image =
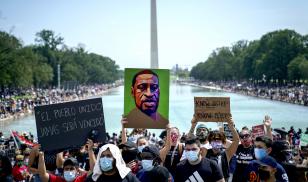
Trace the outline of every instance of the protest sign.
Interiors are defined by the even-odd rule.
[[[255,139],[256,137],[260,137],[265,135],[265,132],[264,125],[255,125],[257,126],[253,126],[252,129],[252,138]]]
[[[124,115],[127,119],[128,123],[123,126],[126,128],[145,128],[160,129],[164,129],[169,122],[168,118],[169,114],[169,83],[170,75],[169,70],[165,69],[144,69],[126,68],[125,71],[124,104]]]
[[[195,116],[198,121],[213,122],[225,122],[227,121],[229,116],[230,116],[230,98],[228,97],[195,97],[194,100],[195,112]]]
[[[102,100],[101,98],[91,99],[64,103],[41,106],[35,107],[35,115],[37,131],[38,140],[41,145],[41,149],[44,151],[50,151],[78,147],[85,144],[87,138],[89,138],[103,142],[105,139],[105,126],[103,109]]]

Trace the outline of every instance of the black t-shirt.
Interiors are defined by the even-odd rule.
[[[137,178],[142,182],[168,182],[168,180],[170,176],[169,172],[166,167],[160,166],[155,166],[152,170],[148,171],[146,171],[142,169],[136,174]]]
[[[179,151],[179,148],[181,147],[178,146],[176,150],[174,151],[175,146],[171,146],[171,148],[166,156],[165,160],[164,165],[169,171],[172,175],[174,177],[177,164],[179,163],[183,152],[184,151]],[[171,165],[172,154],[174,150],[173,160],[172,164]],[[179,145],[183,145],[184,144],[179,144]],[[183,146],[182,149],[183,150]]]
[[[203,158],[201,162],[199,164],[195,165],[191,165],[188,161],[187,159],[186,159],[182,161],[177,165],[175,178],[175,182],[202,182],[200,181],[214,182],[223,179],[223,175],[216,162],[206,158]]]
[[[115,175],[109,176],[103,174],[98,178],[96,182],[140,182],[137,177],[132,174],[131,172],[127,174],[125,178],[123,180],[121,177],[118,172]],[[94,182],[92,178],[92,175],[91,175],[87,177],[86,182]]]
[[[251,146],[247,148],[244,148],[244,146],[242,144],[238,146],[237,150],[235,156],[236,154],[236,167],[235,171],[233,175],[233,182],[239,182],[243,181],[243,177],[242,176],[246,170],[247,167],[249,163],[255,159],[254,156],[254,148],[255,147]]]

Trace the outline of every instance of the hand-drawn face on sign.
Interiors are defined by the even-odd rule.
[[[168,110],[167,105],[165,102],[169,100],[168,98],[169,88],[167,89],[166,85],[164,82],[162,88],[161,83],[166,81],[169,87],[169,75],[167,78],[162,77],[159,73],[163,72],[166,76],[166,70],[169,74],[169,70],[132,69],[126,69],[125,72],[126,73],[125,80],[125,98],[128,96],[128,86],[127,82],[131,79],[130,92],[130,99],[125,99],[125,102],[124,112],[128,114],[126,116],[128,119],[128,124],[126,124],[126,127],[141,128],[165,128],[168,123]],[[131,98],[134,104],[134,108],[127,112],[129,107],[131,107]],[[161,104],[161,90],[163,90],[162,99],[163,102]],[[133,70],[134,74],[130,74]]]

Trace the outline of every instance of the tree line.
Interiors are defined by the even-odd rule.
[[[262,80],[268,82],[271,80],[276,80],[279,82],[293,81],[295,80],[299,81],[308,80],[308,35],[302,35],[292,30],[285,29],[287,30],[281,30],[270,32],[264,35],[258,40],[251,41],[243,40],[238,41],[230,47],[222,47],[217,49],[212,52],[206,61],[199,63],[193,67],[190,73],[190,76],[203,81],[219,81],[226,80],[224,81],[240,80],[244,81],[253,80]]]
[[[94,84],[111,83],[119,78],[119,67],[111,58],[96,54],[87,52],[82,44],[74,48],[71,48],[64,44],[64,38],[56,34],[50,30],[43,30],[37,33],[36,32],[35,44],[24,46],[21,40],[10,34],[0,30],[0,86],[3,88],[14,88],[41,87],[57,86],[57,65],[60,64],[61,82],[72,81],[87,85]]]

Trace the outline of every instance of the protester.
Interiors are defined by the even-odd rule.
[[[217,131],[213,131],[208,135],[208,139],[207,139],[211,146],[211,149],[207,150],[206,157],[207,158],[213,160],[217,163],[219,168],[222,170],[225,181],[228,181],[229,175],[229,163],[231,159],[235,153],[238,147],[239,143],[239,137],[237,132],[234,127],[234,124],[232,120],[232,119],[231,115],[228,119],[228,125],[232,133],[233,141],[230,147],[224,150],[223,146],[226,142],[226,136],[221,132]]]
[[[207,140],[207,138],[209,131],[205,124],[202,123],[200,124],[196,127],[197,123],[195,116],[194,115],[191,121],[191,127],[187,135],[187,137],[192,137],[194,134],[195,127],[196,129],[195,137],[196,135],[201,144],[201,153],[202,157],[205,157],[207,148],[208,149],[210,149],[210,146]]]
[[[146,146],[139,155],[140,155],[142,165],[142,169],[136,175],[138,179],[142,182],[155,182],[157,181],[162,182],[166,182],[171,181],[171,175],[168,170],[167,168],[160,166],[161,161],[158,148],[156,146],[150,145],[152,146]]]
[[[248,165],[254,158],[254,151],[253,142],[252,138],[251,133],[248,128],[243,127],[242,130],[239,135],[240,137],[241,144],[239,145],[235,154],[236,156],[237,161],[236,168],[233,174],[233,182],[241,182],[243,181],[243,177],[242,176]]]
[[[87,178],[87,181],[104,182],[139,182],[139,181],[131,172],[131,171],[126,165],[121,155],[121,153],[119,149],[116,145],[112,144],[106,144],[99,149],[99,153],[98,153],[96,162],[94,167],[93,174]]]
[[[139,161],[137,157],[137,155],[139,152],[136,144],[130,141],[128,141],[128,142],[120,144],[118,148],[122,150],[122,157],[124,161],[131,170],[133,174],[136,174],[139,170]]]
[[[22,155],[17,155],[16,157],[16,161],[14,167],[13,165],[12,173],[14,181],[19,182],[26,181],[24,180],[29,180],[30,176],[30,174],[28,168],[24,163],[24,156]]]
[[[256,182],[258,181],[259,171],[258,172],[259,165],[258,165],[261,160],[262,163],[262,159],[267,160],[268,160],[268,157],[272,150],[272,141],[269,137],[265,136],[261,137],[257,137],[255,143],[254,153],[255,153],[256,160],[250,162],[247,168],[245,173],[244,178],[248,179],[249,182]],[[281,181],[288,182],[288,176],[286,172],[282,166],[274,160],[275,164],[275,177],[277,181]]]
[[[215,162],[206,158],[202,158],[200,152],[200,142],[194,137],[192,138],[188,138],[185,143],[186,159],[185,159],[178,164],[176,169],[175,180],[177,182],[181,182],[204,181],[223,182],[225,181],[221,170]]]
[[[43,182],[82,182],[86,180],[87,176],[91,174],[93,170],[93,167],[95,162],[95,158],[93,150],[93,141],[88,139],[87,143],[88,153],[89,151],[90,166],[90,170],[87,172],[83,171],[79,169],[79,165],[76,159],[72,157],[66,159],[63,163],[63,176],[58,176],[51,174],[46,171],[46,168],[44,160],[44,153],[42,152],[39,153],[39,158],[38,171],[40,176],[40,180]]]
[[[179,129],[175,127],[169,128],[169,126],[167,126],[167,133],[165,146],[160,150],[160,157],[164,166],[167,168],[172,175],[174,177],[177,164],[179,163],[183,153],[184,149],[184,144],[180,143],[180,134]]]

